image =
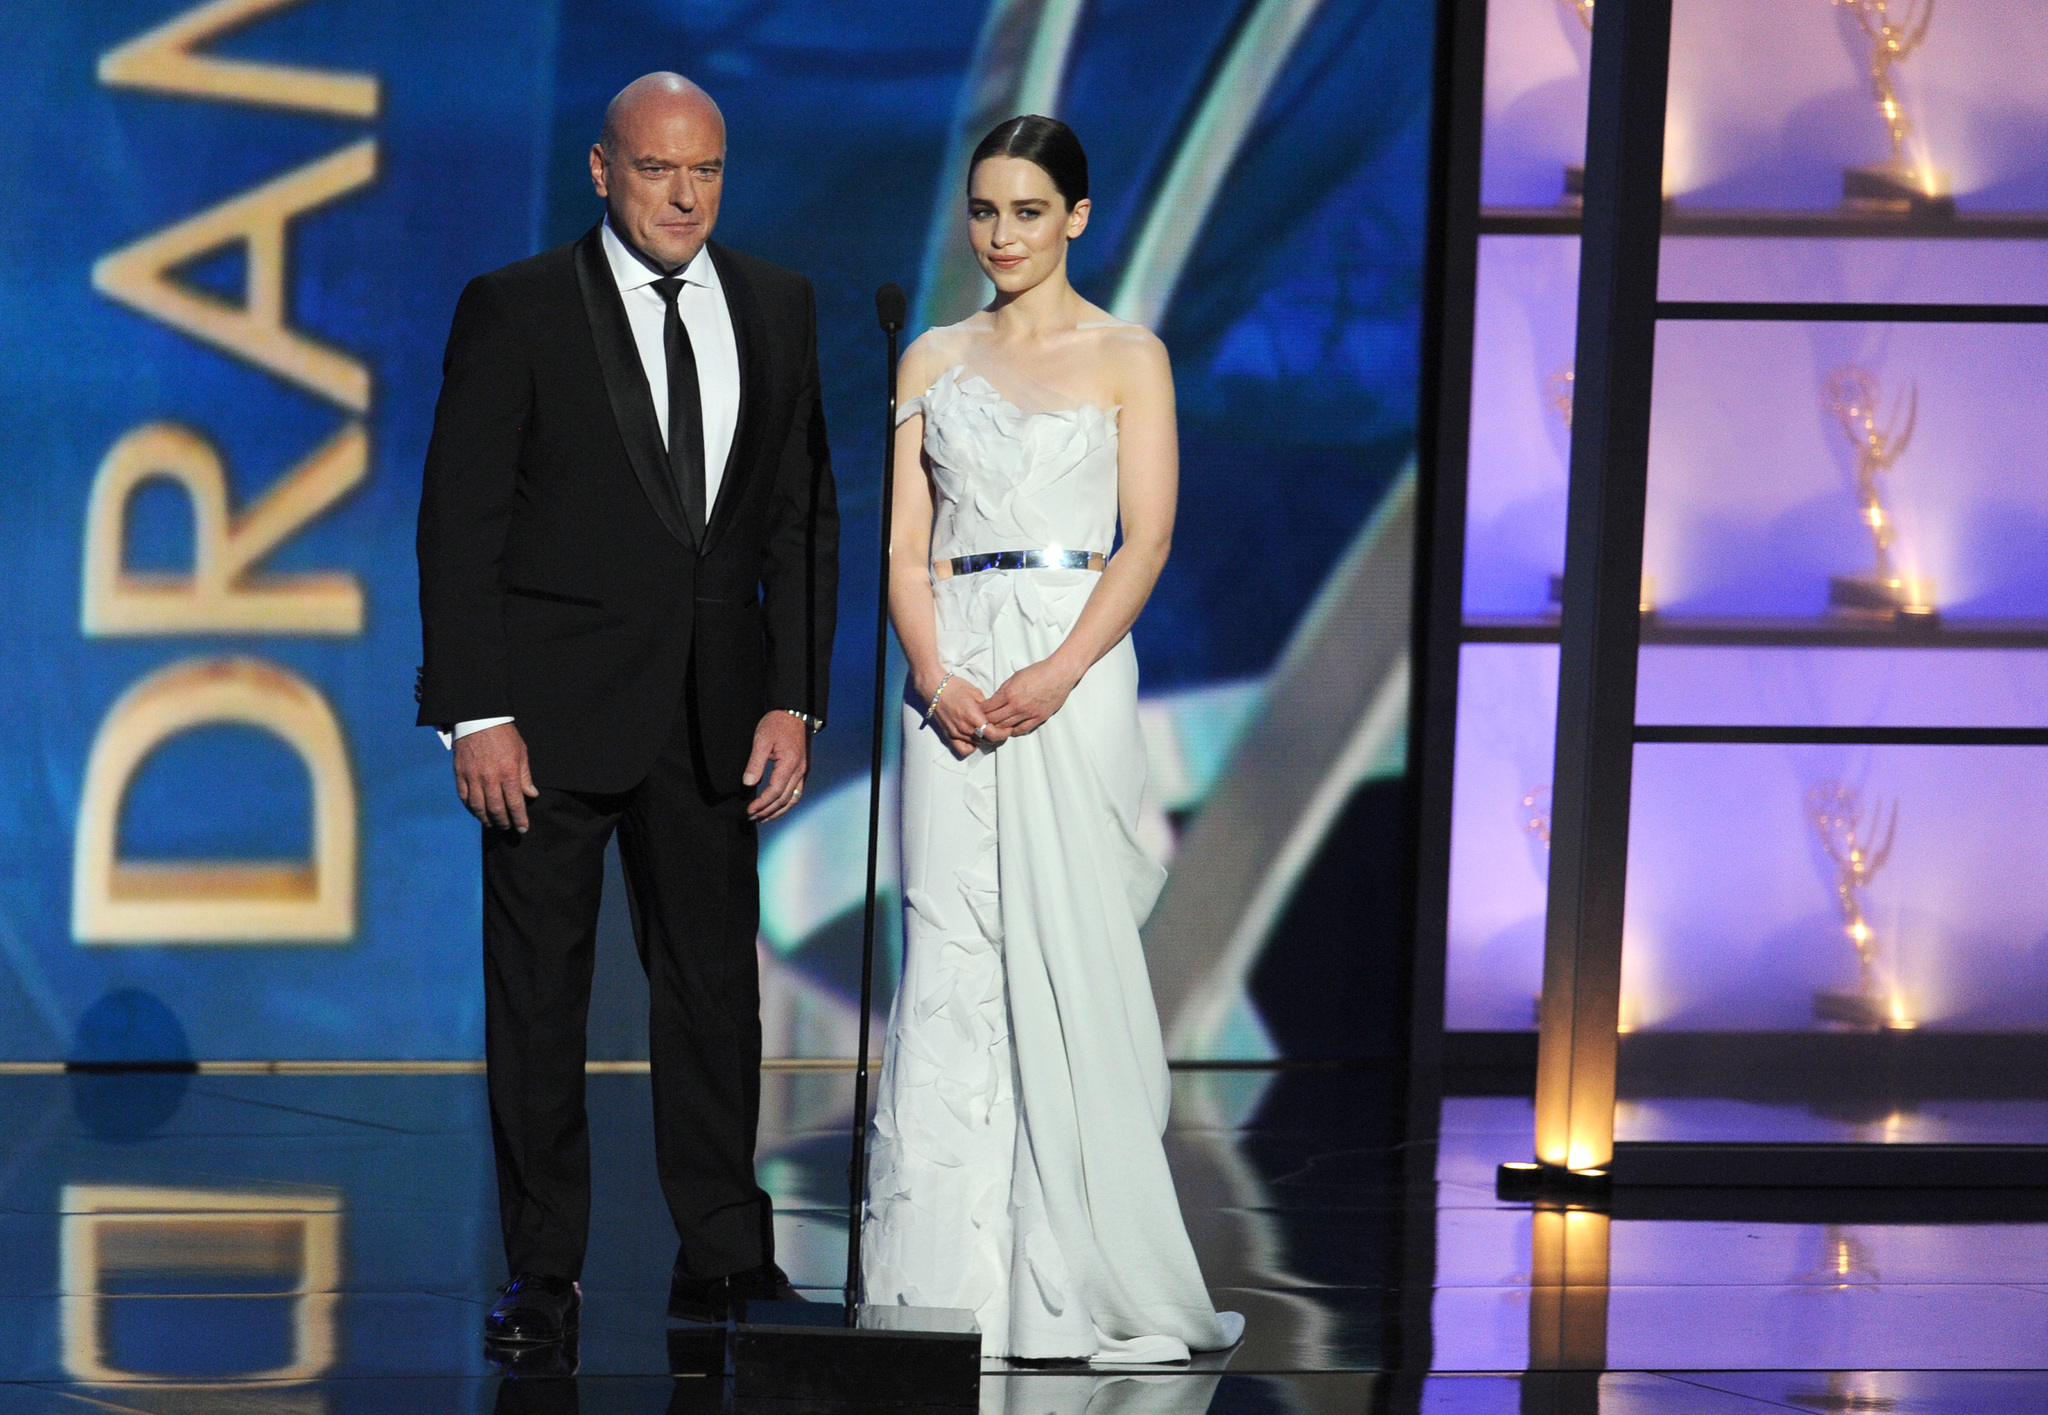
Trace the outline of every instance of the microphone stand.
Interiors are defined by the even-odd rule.
[[[908,302],[900,286],[890,282],[877,291],[877,313],[888,343],[888,390],[880,510],[881,563],[876,625],[874,701],[858,1049],[849,1182],[848,1251],[843,1316],[825,1304],[768,1302],[736,1304],[729,1322],[723,1369],[733,1401],[798,1402],[802,1409],[900,1409],[974,1411],[979,1405],[982,1338],[973,1311],[894,1304],[863,1306],[860,1260],[865,1186],[868,1074],[885,733],[889,564],[896,409],[895,365]]]
[[[878,868],[887,698],[886,687],[891,526],[893,503],[893,452],[897,407],[896,372],[899,336],[905,322],[908,301],[900,285],[890,281],[876,292],[877,316],[887,340],[886,403],[879,510],[879,584],[877,602],[871,752],[871,784],[868,820],[865,895],[851,1158],[847,1271],[844,1291],[847,1326],[856,1326],[861,1294],[861,1242],[864,1212],[870,1031],[877,905]]]

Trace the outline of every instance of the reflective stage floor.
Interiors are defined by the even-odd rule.
[[[1125,1375],[988,1370],[982,1410],[1012,1415],[1230,1415],[1253,1412],[1900,1412],[2048,1411],[2048,1214],[2019,1210],[1650,1218],[1536,1211],[1493,1198],[1493,1165],[1529,1155],[1530,1103],[1517,1097],[1447,1099],[1440,1146],[1400,1143],[1385,1080],[1372,1071],[1177,1072],[1171,1149],[1184,1209],[1219,1304],[1247,1315],[1246,1342],[1198,1370]],[[721,1409],[722,1381],[675,1371],[663,1302],[674,1240],[654,1181],[645,1075],[590,1077],[597,1196],[576,1379],[506,1378],[484,1350],[479,1326],[502,1272],[480,1075],[227,1076],[0,1076],[0,1415],[52,1412],[695,1412]],[[779,1257],[795,1280],[829,1297],[842,1279],[848,1074],[773,1072],[766,1078],[760,1172],[777,1203]]]

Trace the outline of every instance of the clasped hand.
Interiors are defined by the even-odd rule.
[[[931,716],[932,723],[956,755],[963,758],[978,747],[995,747],[1013,736],[1031,733],[1060,710],[1079,678],[1048,659],[1030,665],[1011,675],[994,693],[984,696],[973,684],[956,674],[946,685]]]

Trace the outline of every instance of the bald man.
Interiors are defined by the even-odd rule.
[[[753,1176],[761,1051],[757,973],[756,829],[801,799],[812,733],[824,724],[836,594],[838,519],[820,398],[813,291],[805,278],[712,242],[726,161],[725,123],[715,102],[688,79],[657,72],[615,97],[588,162],[605,217],[578,241],[471,280],[454,312],[417,523],[424,649],[417,720],[452,739],[456,794],[481,823],[487,1084],[509,1278],[485,1324],[488,1339],[516,1345],[558,1341],[577,1327],[589,1213],[589,1143],[584,1097],[585,1037],[605,848],[616,830],[637,946],[650,985],[649,1039],[658,1173],[679,1239],[668,1309],[682,1319],[723,1322],[731,1298],[794,1296],[774,1259],[770,1201]]]

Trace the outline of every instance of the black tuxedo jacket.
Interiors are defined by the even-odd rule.
[[[824,719],[836,605],[838,518],[817,374],[815,296],[805,278],[714,243],[709,247],[731,312],[742,374],[739,419],[718,499],[700,536],[688,523],[670,477],[651,394],[597,227],[580,240],[471,280],[453,314],[417,526],[424,661],[416,691],[421,726],[512,715],[529,747],[533,778],[540,787],[603,792],[626,791],[648,774],[689,692],[712,785],[737,791],[759,717],[770,708],[791,708]]]

